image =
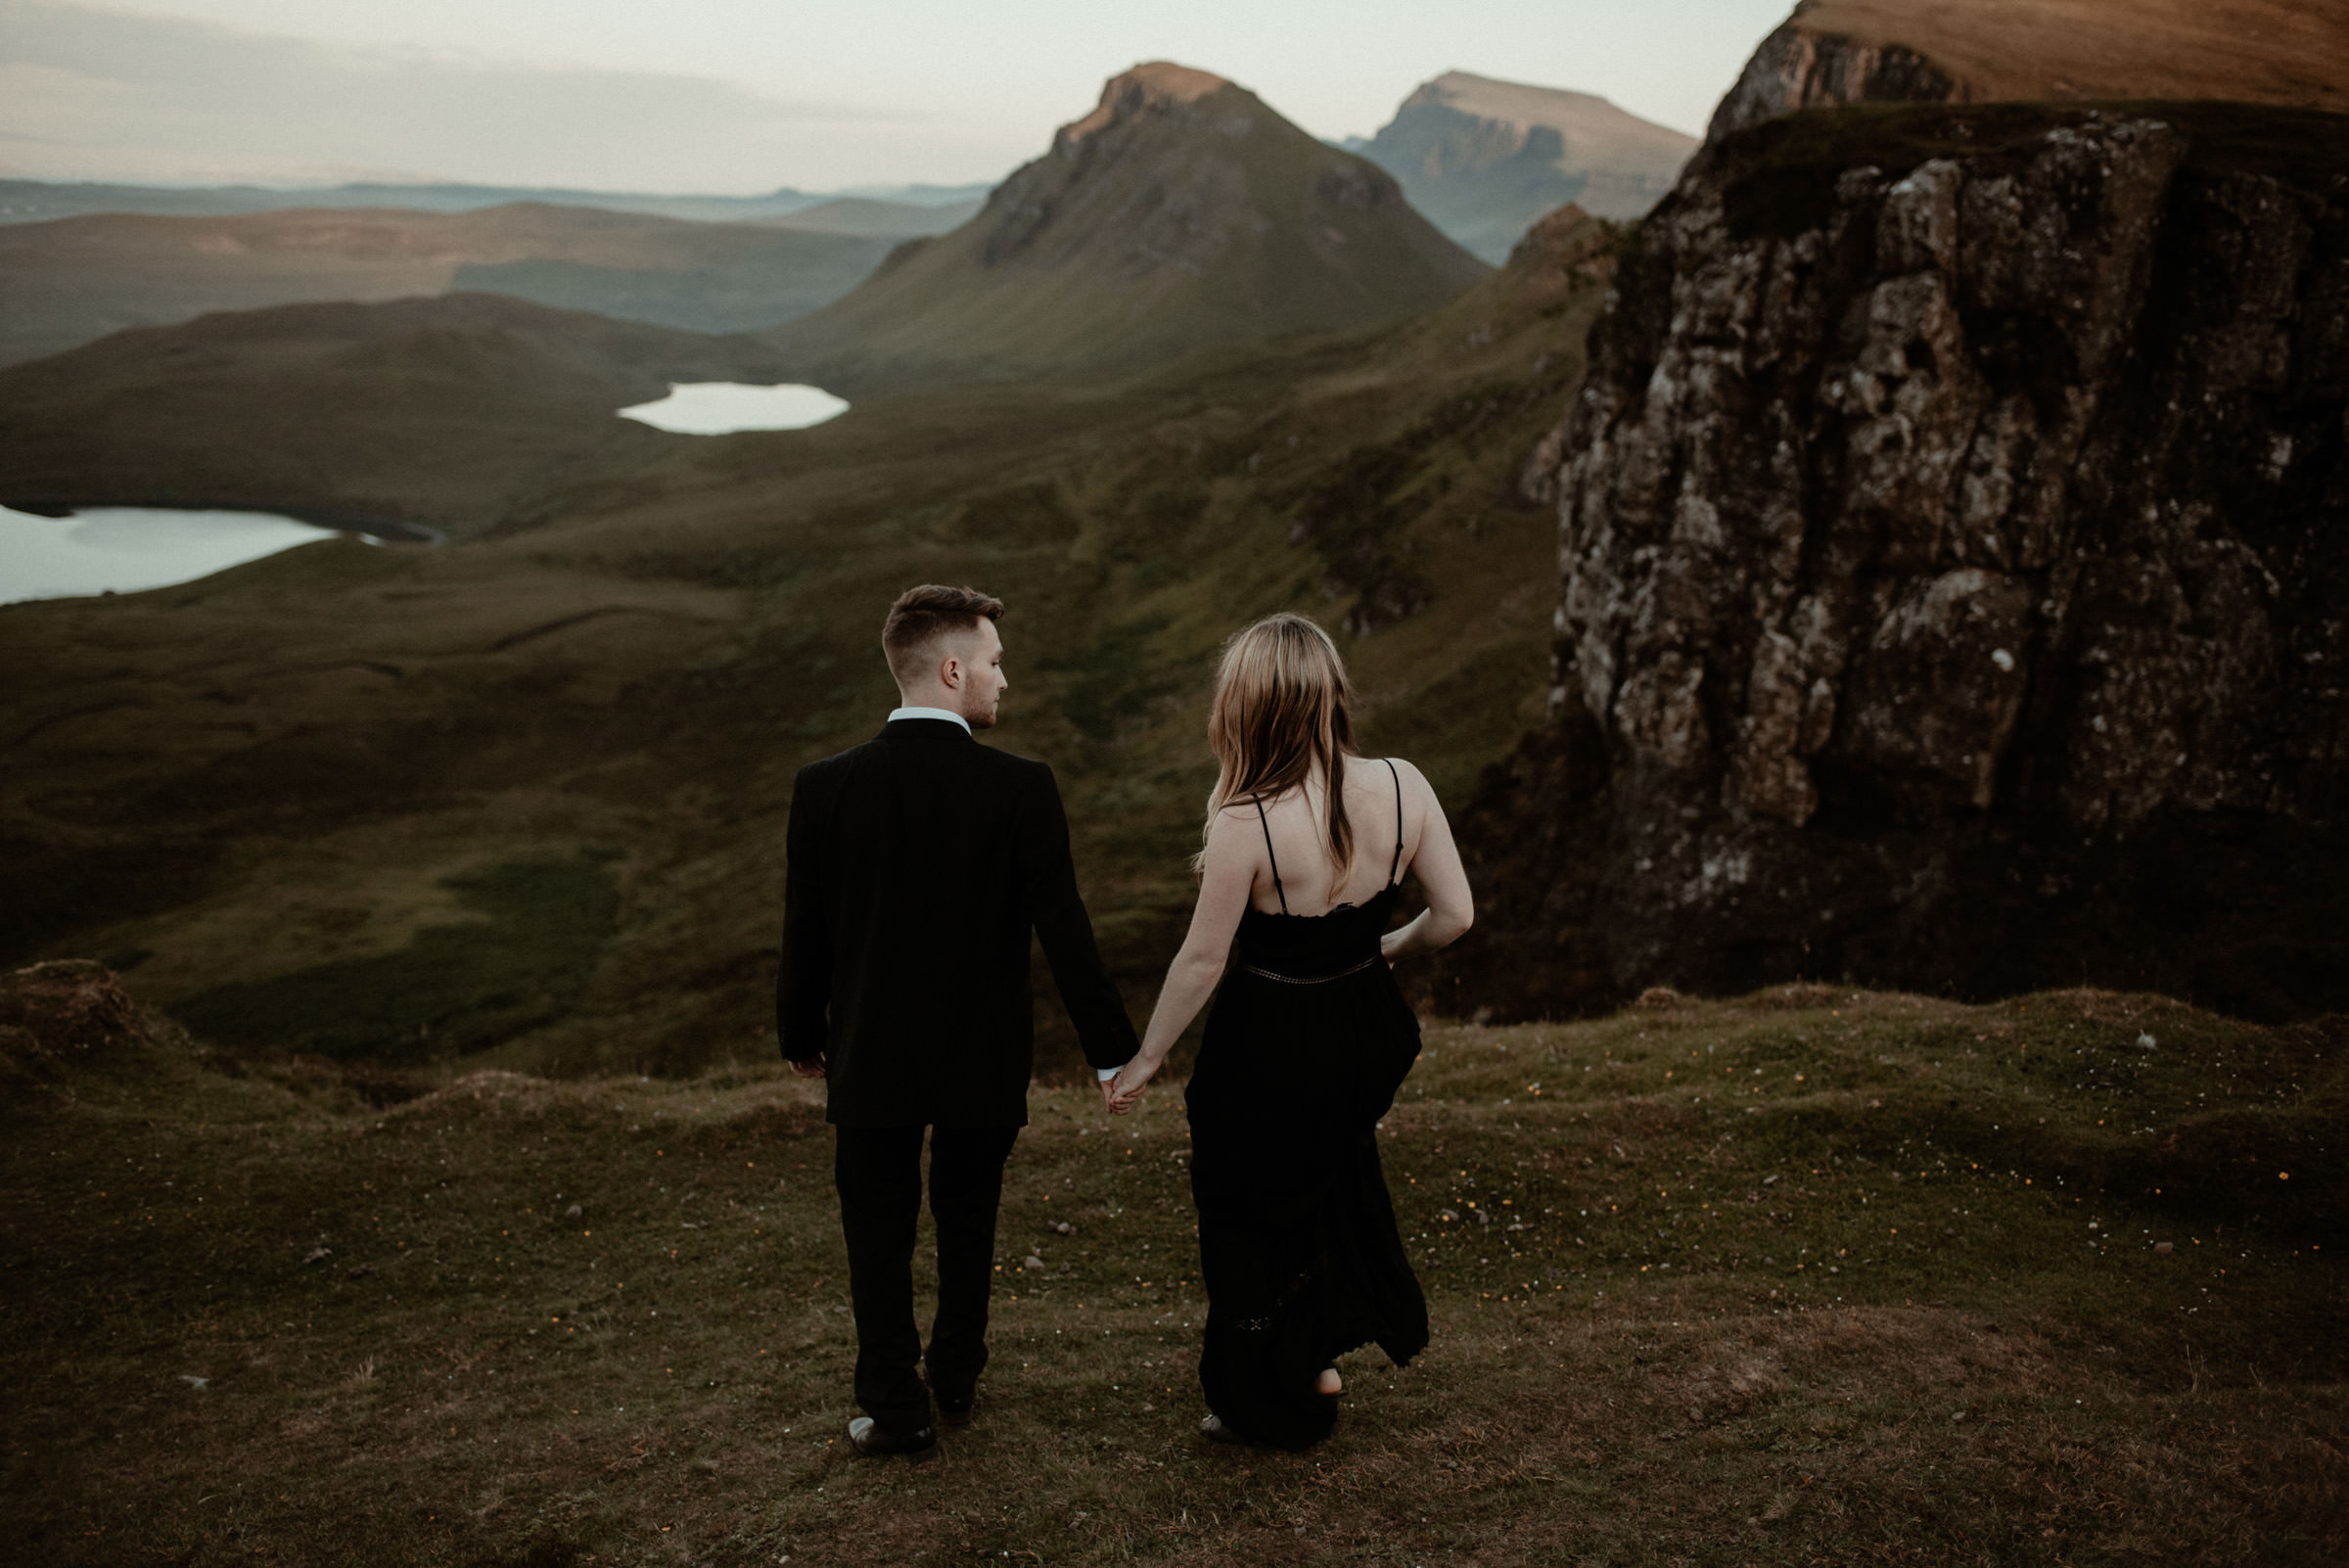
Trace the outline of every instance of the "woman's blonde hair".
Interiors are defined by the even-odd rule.
[[[1205,835],[1226,806],[1253,798],[1267,801],[1305,782],[1317,765],[1326,782],[1326,829],[1330,860],[1341,882],[1352,865],[1353,833],[1344,803],[1345,760],[1355,755],[1351,712],[1353,690],[1338,649],[1324,629],[1305,616],[1285,612],[1262,619],[1227,639],[1219,666],[1208,730],[1209,745],[1219,763],[1219,776],[1208,802]]]

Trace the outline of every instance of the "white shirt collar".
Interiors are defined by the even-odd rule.
[[[951,711],[931,707],[898,707],[889,715],[889,721],[894,722],[902,719],[937,719],[950,721],[962,727],[967,734],[971,732],[971,725],[962,715]]]

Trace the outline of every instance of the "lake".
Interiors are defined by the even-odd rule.
[[[801,429],[825,422],[845,411],[851,404],[818,387],[797,384],[764,386],[731,383],[673,384],[665,398],[617,410],[620,415],[675,434],[719,435],[737,432]]]
[[[246,511],[90,507],[64,518],[50,518],[0,507],[0,603],[114,592],[126,593],[182,583],[299,545],[333,536],[335,531],[272,514]]]

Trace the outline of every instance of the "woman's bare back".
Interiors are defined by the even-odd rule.
[[[1390,882],[1390,868],[1396,880],[1412,864],[1426,811],[1417,797],[1428,788],[1415,767],[1405,762],[1349,757],[1345,769],[1346,804],[1353,837],[1352,863],[1341,877],[1329,857],[1324,782],[1317,774],[1275,799],[1264,800],[1264,831],[1271,847],[1251,887],[1251,904],[1266,914],[1281,913],[1284,896],[1287,914],[1315,917],[1341,905],[1364,903]],[[1226,810],[1246,819],[1256,816],[1256,802],[1234,802]],[[1398,857],[1399,825],[1402,850]]]

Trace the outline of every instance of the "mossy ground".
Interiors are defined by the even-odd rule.
[[[147,1058],[10,1090],[0,1225],[9,1270],[5,1485],[21,1560],[374,1563],[2329,1563],[2349,1553],[2341,1030],[2257,1030],[2156,999],[2076,992],[1982,1007],[1810,987],[1719,1003],[1668,1001],[1577,1026],[1429,1026],[1425,1052],[1384,1129],[1388,1177],[1433,1306],[1434,1346],[1407,1370],[1357,1353],[1337,1436],[1306,1455],[1219,1449],[1195,1437],[1198,1282],[1177,1098],[1112,1123],[1089,1088],[1039,1086],[1005,1190],[993,1347],[980,1417],[934,1465],[858,1461],[843,1452],[852,1340],[818,1091],[770,1070],[558,1083],[494,1072],[413,1085],[317,1063],[263,1071]]]

